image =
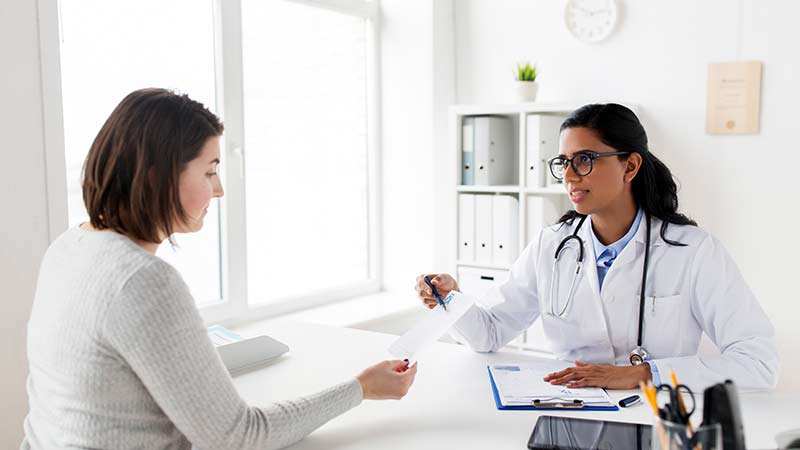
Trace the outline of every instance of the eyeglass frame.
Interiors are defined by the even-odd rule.
[[[564,177],[557,177],[553,169],[553,163],[557,160],[565,161],[572,169],[575,174],[582,177],[587,176],[593,171],[595,159],[603,157],[629,155],[635,152],[612,152],[602,153],[586,149],[587,150],[581,150],[575,153],[572,158],[567,158],[563,155],[559,155],[553,158],[548,161],[548,167],[552,176],[557,180],[562,181]],[[579,174],[577,169],[573,161],[578,156],[584,156],[584,155],[589,157],[590,168],[588,172],[584,174]]]

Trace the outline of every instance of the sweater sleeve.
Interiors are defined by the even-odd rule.
[[[137,270],[127,281],[108,307],[103,328],[105,338],[138,377],[155,401],[180,432],[196,447],[202,449],[276,449],[295,443],[326,422],[359,404],[363,396],[360,384],[355,378],[315,394],[261,408],[249,407],[238,394],[207,333],[189,290],[176,270],[163,261],[154,261]]]

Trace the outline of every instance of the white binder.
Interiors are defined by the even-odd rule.
[[[538,238],[540,231],[545,227],[555,224],[560,217],[567,211],[566,201],[561,196],[549,195],[544,196],[528,196],[527,201],[527,225],[526,244]]]
[[[518,253],[519,206],[517,197],[506,195],[497,195],[492,197],[493,201],[493,232],[492,236],[493,248],[493,264],[502,265],[509,265],[515,261]]]
[[[462,261],[475,261],[475,194],[458,194],[458,236],[459,242],[458,259]]]
[[[510,119],[502,117],[487,117],[474,117],[473,125],[475,168],[474,179],[475,185],[500,185],[515,184],[515,165],[516,160],[513,141],[513,133]]]
[[[462,178],[461,185],[472,185],[476,182],[474,178],[475,172],[474,132],[474,118],[470,117],[465,117],[462,122],[462,139],[461,143],[462,147],[462,170],[461,172]]]
[[[462,292],[475,298],[480,300],[481,305],[489,307],[495,304],[502,302],[502,298],[492,294],[491,289],[507,281],[510,275],[508,270],[489,269],[473,267],[459,267],[457,270],[457,278],[459,287]]]
[[[544,187],[549,176],[549,169],[546,164],[550,159],[558,155],[559,149],[559,128],[565,117],[552,115],[532,114],[527,116],[526,125],[526,186],[531,187]]]
[[[493,219],[492,206],[492,195],[475,195],[475,247],[476,245],[475,257],[476,263],[491,264],[493,255],[492,246],[492,223]]]

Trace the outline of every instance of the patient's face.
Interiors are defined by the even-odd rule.
[[[174,231],[183,233],[199,231],[202,227],[210,203],[213,198],[223,197],[224,193],[217,171],[220,155],[219,137],[208,138],[198,157],[188,163],[180,175],[179,184],[179,191],[180,203],[187,216],[186,221],[174,224]]]

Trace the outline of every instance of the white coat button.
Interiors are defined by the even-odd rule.
[[[615,299],[616,298],[612,295],[608,295],[605,297],[605,301],[608,303],[612,303]]]

